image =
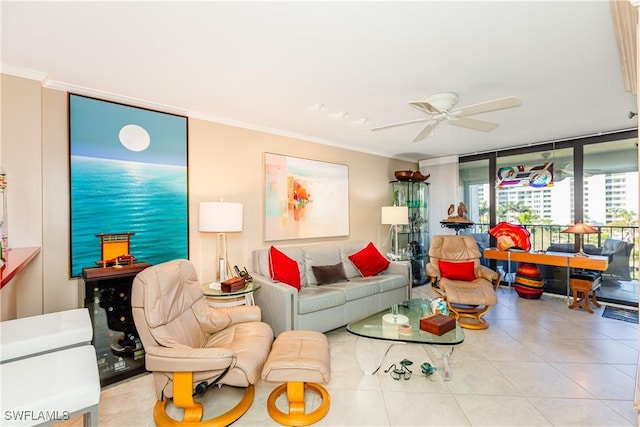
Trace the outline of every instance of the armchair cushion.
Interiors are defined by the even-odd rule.
[[[219,370],[224,369],[233,364],[236,354],[234,350],[219,348],[191,348],[187,346],[176,347],[152,346],[147,346],[145,349],[145,365],[148,370],[169,372]]]
[[[390,261],[385,258],[371,242],[365,247],[365,248],[349,256],[349,258],[353,263],[363,277],[368,277],[378,275],[390,266]]]
[[[499,285],[498,280],[501,279],[500,274],[486,266],[482,265],[476,266],[476,276],[479,278],[483,278],[493,283],[494,283],[494,288]]]
[[[463,262],[453,262],[438,260],[438,265],[441,273],[441,277],[453,280],[472,281],[476,279],[475,271],[474,270],[475,264],[473,261]]]
[[[300,273],[298,265],[296,261],[290,258],[285,254],[274,247],[272,245],[269,251],[269,270],[272,280],[281,282],[289,285],[299,290],[301,289]]]

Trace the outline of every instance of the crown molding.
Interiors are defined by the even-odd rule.
[[[422,167],[439,165],[455,163],[458,163],[459,155],[452,155],[450,156],[440,157],[436,158],[421,160],[419,162],[419,166]]]
[[[24,78],[37,81],[44,83],[48,77],[47,73],[40,71],[14,66],[10,64],[4,64],[4,63],[0,65],[0,71],[2,74],[6,74]]]
[[[169,105],[156,103],[136,98],[99,90],[89,88],[81,86],[53,80],[47,80],[43,86],[45,88],[67,92],[80,95],[97,98],[108,101],[125,104],[147,109],[154,110],[166,113],[184,116],[188,116],[188,112],[184,109]]]

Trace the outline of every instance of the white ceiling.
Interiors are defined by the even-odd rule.
[[[637,127],[637,117],[630,121],[628,111],[636,111],[636,97],[624,89],[608,1],[525,1],[302,2],[10,2],[2,0],[2,71],[9,74],[46,76],[45,85],[172,112],[378,154],[414,160],[492,150]],[[473,116],[502,124],[492,132],[486,133],[440,123],[434,135],[418,143],[411,142],[422,128],[420,123],[373,132],[370,128],[425,116],[408,104],[445,90],[459,93],[458,107],[507,96],[516,96],[523,102],[521,107]]]

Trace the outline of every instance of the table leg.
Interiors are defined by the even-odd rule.
[[[441,352],[433,345],[430,346],[437,358],[443,358],[443,370],[444,372],[442,377],[444,381],[448,381],[452,379],[452,374],[449,359],[455,348],[453,346],[449,352]]]
[[[356,357],[359,367],[365,375],[373,375],[377,373],[390,349],[397,344],[405,344],[404,342],[390,341],[384,341],[357,336],[355,345],[356,347]],[[381,358],[378,359],[376,355],[381,354],[373,348],[382,346],[387,346]]]
[[[245,294],[245,305],[250,306],[255,305],[254,297],[253,296],[253,292],[248,292],[250,293]]]
[[[567,304],[570,304],[570,295],[571,291],[570,282],[570,262],[568,258],[567,259],[567,293],[566,297],[567,295],[566,301],[567,299]],[[574,297],[575,299],[575,295],[574,293]]]
[[[596,294],[596,290],[595,289],[591,291],[591,300],[596,307],[601,307],[601,304],[597,301]]]

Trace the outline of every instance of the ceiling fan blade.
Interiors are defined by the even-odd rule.
[[[497,123],[481,120],[464,117],[456,117],[446,121],[451,125],[463,127],[472,129],[480,131],[488,132],[494,129],[500,125]]]
[[[439,122],[437,121],[433,121],[425,126],[419,134],[414,138],[413,142],[417,142],[425,139],[432,133]]]
[[[377,127],[370,129],[373,131],[399,126],[415,123],[426,122],[432,120],[429,116],[424,118],[416,119],[385,125]]]
[[[431,104],[425,101],[419,101],[417,102],[410,102],[409,104],[422,111],[431,114],[438,114],[442,112],[442,111],[435,107]]]
[[[522,104],[518,98],[512,96],[498,99],[484,102],[455,109],[450,112],[450,114],[460,117],[483,113],[493,111],[516,107]]]

